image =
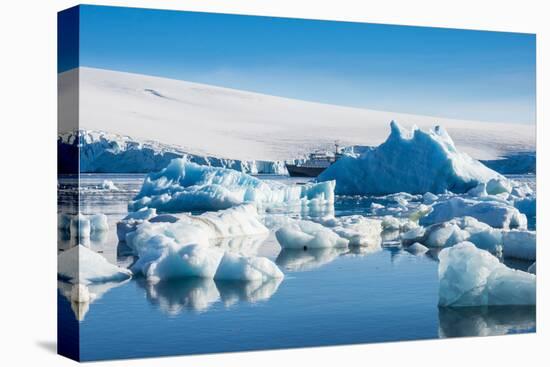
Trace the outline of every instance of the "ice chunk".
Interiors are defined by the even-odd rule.
[[[428,214],[420,219],[420,224],[424,226],[448,221],[456,217],[470,216],[495,228],[527,228],[527,219],[525,215],[520,213],[516,208],[501,201],[491,200],[481,201],[459,197],[452,197],[451,199],[439,202],[433,205],[433,210]]]
[[[58,229],[70,234],[70,236],[77,238],[90,238],[91,235],[95,233],[108,231],[109,227],[107,218],[104,214],[100,214],[85,215],[79,212],[77,215],[73,215],[65,213],[60,213],[58,216]]]
[[[484,249],[493,253],[499,253],[501,250],[502,239],[501,230],[495,229],[488,225],[478,221],[472,217],[462,217],[460,218],[455,218],[449,221],[432,225],[422,229],[410,231],[402,235],[403,243],[406,245],[417,241],[429,247],[447,247],[452,246],[460,242],[467,241],[474,243],[479,248]]]
[[[412,244],[412,245],[407,247],[406,250],[412,254],[415,255],[421,255],[429,251],[429,249],[425,246],[420,243],[416,242]]]
[[[517,200],[514,202],[514,206],[522,213],[526,215],[528,217],[532,217],[536,216],[536,196],[529,196],[531,197],[526,197],[522,199]]]
[[[262,282],[272,279],[277,279],[285,277],[278,267],[273,262],[266,258],[262,257],[247,257],[232,253],[226,252],[223,257],[215,275],[215,280],[263,281]]]
[[[101,185],[101,188],[104,190],[117,191],[120,189],[110,180],[104,180]]]
[[[263,233],[268,230],[256,220],[257,215],[253,206],[243,206],[216,213],[207,213],[201,216],[186,216],[175,222],[160,222],[154,223],[147,221],[139,225],[135,230],[127,235],[127,244],[139,258],[132,267],[133,272],[144,275],[149,281],[157,282],[162,280],[186,278],[190,277],[213,278],[236,280],[263,280],[273,277],[283,277],[277,267],[268,259],[231,252],[230,250],[215,246],[210,242],[223,236],[240,235],[254,231]],[[229,223],[235,216],[251,217],[257,222]]]
[[[503,256],[509,258],[514,258],[526,260],[536,260],[536,232],[525,230],[514,230],[510,231],[502,231],[502,236]]]
[[[146,207],[156,208],[166,212],[179,212],[193,210],[214,210],[225,209],[245,203],[256,203],[259,207],[266,208],[270,206],[283,204],[301,209],[304,205],[317,207],[334,204],[334,182],[310,183],[303,185],[287,185],[274,181],[264,181],[246,174],[229,169],[203,166],[188,162],[183,159],[173,159],[166,168],[159,172],[150,174],[146,177],[140,192],[129,205],[130,211]]]
[[[528,272],[532,274],[536,274],[536,262],[533,263],[533,264],[529,266],[528,271]]]
[[[382,241],[381,237],[382,229],[382,220],[370,218],[358,215],[350,215],[352,216],[332,217],[324,217],[319,219],[319,223],[329,228],[339,236],[349,241],[349,245],[354,246],[379,246]]]
[[[512,191],[512,182],[509,180],[503,178],[499,178],[497,179],[493,179],[489,180],[486,184],[486,191],[488,195],[496,195],[505,193],[508,194]]]
[[[330,229],[318,223],[305,220],[293,220],[276,231],[276,237],[282,248],[303,249],[312,249],[338,247],[347,247],[350,241],[341,237]]]
[[[487,251],[479,249],[469,242],[462,242],[452,247],[442,250],[439,255],[440,262],[439,267],[439,305],[455,307],[478,306],[525,305],[534,305],[536,301],[536,279],[533,274],[511,269],[500,263],[498,259]]]
[[[143,208],[135,212],[130,212],[127,216],[117,223],[117,234],[119,241],[125,242],[127,233],[133,232],[138,225],[156,216],[156,209],[152,208]]]
[[[336,194],[359,194],[363,195],[402,192],[423,194],[429,192],[438,194],[449,190],[456,193],[463,193],[476,186],[481,182],[487,182],[492,179],[505,179],[501,175],[464,153],[458,151],[452,139],[442,127],[437,126],[432,130],[426,132],[413,127],[411,132],[404,131],[398,124],[392,121],[390,135],[386,141],[375,149],[368,150],[358,157],[346,156],[340,159],[319,175],[318,181],[336,180]]]
[[[257,210],[254,205],[248,204],[232,208],[215,212],[207,212],[197,216],[185,213],[181,214],[150,216],[140,216],[147,219],[142,220],[135,219],[130,215],[117,224],[117,228],[120,228],[119,235],[119,240],[130,242],[132,237],[127,235],[135,230],[137,225],[144,222],[157,223],[186,223],[195,226],[204,230],[210,240],[224,238],[243,236],[256,236],[268,234],[269,230],[260,222]],[[135,213],[152,210],[152,215],[156,214],[154,209],[143,209]],[[175,225],[172,229],[177,228]]]
[[[103,256],[81,245],[79,245],[63,252],[58,255],[58,276],[62,279],[66,280],[72,283],[79,283],[85,285],[92,283],[105,282],[122,281],[131,277],[132,273],[127,269],[121,268],[108,262]]]

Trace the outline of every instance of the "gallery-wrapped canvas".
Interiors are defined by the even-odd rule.
[[[58,14],[58,353],[80,361],[305,347],[536,332],[536,185],[535,34],[510,33],[98,6],[76,6]]]

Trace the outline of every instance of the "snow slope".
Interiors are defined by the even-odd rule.
[[[535,151],[535,127],[531,125],[488,123],[455,120],[330,105],[272,96],[164,78],[82,67],[59,74],[59,84],[69,90],[78,79],[80,84],[79,104],[80,129],[108,131],[112,133],[132,136],[137,139],[152,140],[180,147],[188,153],[244,160],[280,160],[293,159],[320,148],[332,149],[335,139],[342,145],[378,145],[384,141],[389,132],[389,121],[395,120],[406,126],[417,125],[422,128],[438,124],[444,127],[454,139],[459,149],[478,159],[492,159],[520,152]],[[62,90],[59,97],[60,110],[70,110],[69,106],[75,99]],[[72,123],[69,113],[60,115],[60,131],[68,130]]]

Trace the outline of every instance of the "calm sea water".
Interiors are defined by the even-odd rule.
[[[92,290],[100,296],[80,316],[80,351],[82,360],[90,360],[301,347],[466,336],[497,335],[535,331],[535,307],[520,307],[441,309],[437,308],[438,296],[437,253],[432,252],[419,256],[412,255],[393,242],[387,243],[382,250],[372,253],[353,250],[345,253],[337,250],[281,251],[272,234],[262,241],[258,254],[272,258],[286,274],[283,281],[260,284],[191,279],[168,283],[150,284],[142,279],[133,279],[121,284],[102,285]],[[88,188],[80,195],[81,211],[85,213],[102,213],[107,214],[111,230],[106,235],[91,239],[89,247],[101,253],[111,262],[126,266],[133,261],[116,238],[116,222],[127,214],[127,201],[135,195],[143,179],[142,175],[83,175],[81,185]],[[360,201],[339,200],[336,205],[336,215],[367,212],[371,201],[367,199]],[[60,283],[59,299],[62,318],[75,322],[76,316],[63,293],[64,284]],[[95,188],[105,179],[111,180],[122,190],[106,192]],[[61,195],[60,206],[67,208],[74,206],[69,196]],[[512,266],[524,268],[530,264],[515,262]],[[60,248],[71,246],[68,239]]]

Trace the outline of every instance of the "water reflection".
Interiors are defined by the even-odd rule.
[[[267,281],[252,281],[248,282],[234,281],[215,281],[211,279],[197,278],[190,278],[178,280],[165,281],[157,283],[152,283],[142,278],[136,280],[139,286],[145,289],[147,298],[150,303],[156,306],[163,312],[171,316],[175,316],[185,311],[196,312],[204,312],[210,309],[213,304],[220,301],[227,307],[233,306],[240,302],[245,302],[252,303],[269,300],[275,293],[283,279],[274,279]]]
[[[298,249],[291,249],[283,248],[274,262],[287,271],[292,271],[294,272],[311,270],[322,266],[331,262],[341,255],[347,253],[348,249],[342,248],[306,249],[308,250]]]
[[[455,308],[443,307],[439,307],[439,337],[444,338],[454,337],[473,336],[503,335],[513,333],[535,331],[536,325],[536,306],[499,306],[497,307],[459,307]]]
[[[77,289],[78,285],[62,281],[58,281],[58,289],[61,295],[65,297],[70,303],[75,316],[78,321],[84,321],[86,315],[89,310],[91,304],[102,298],[104,294],[105,294],[112,289],[120,286],[128,282],[129,280],[121,282],[111,282],[95,284],[92,284],[85,286],[85,290],[89,295],[89,297],[78,297]]]

